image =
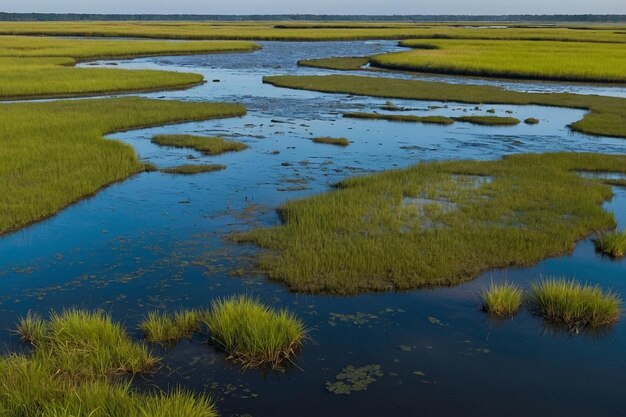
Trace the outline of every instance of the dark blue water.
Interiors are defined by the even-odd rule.
[[[462,124],[435,126],[340,118],[343,111],[378,111],[385,100],[280,89],[260,83],[263,75],[290,73],[326,73],[295,66],[298,59],[340,55],[365,55],[395,48],[393,42],[343,42],[335,43],[266,43],[261,51],[248,54],[153,58],[122,62],[119,67],[168,69],[203,73],[210,83],[185,91],[150,94],[146,96],[202,101],[228,100],[244,103],[250,111],[246,117],[177,125],[115,134],[112,138],[133,144],[141,158],[162,166],[190,163],[223,163],[225,171],[188,177],[154,173],[139,174],[67,209],[52,218],[0,239],[0,343],[12,350],[21,345],[10,331],[21,314],[73,306],[106,309],[138,338],[137,323],[148,310],[208,306],[215,297],[248,292],[275,306],[291,308],[309,325],[311,337],[292,368],[283,373],[242,372],[198,336],[160,354],[167,365],[155,375],[135,380],[138,387],[179,385],[213,394],[223,415],[284,416],[396,416],[419,415],[518,416],[623,416],[626,400],[622,393],[626,378],[626,326],[623,321],[599,334],[572,334],[556,330],[524,311],[511,320],[493,321],[480,311],[476,293],[492,281],[511,280],[525,287],[541,276],[558,275],[593,283],[626,294],[626,261],[612,261],[596,253],[590,240],[584,240],[567,256],[545,260],[532,268],[489,271],[470,283],[451,288],[343,297],[296,295],[261,276],[242,272],[253,265],[256,247],[232,244],[227,238],[232,232],[279,223],[275,210],[284,201],[322,192],[342,178],[425,161],[462,158],[491,159],[512,153],[578,150],[626,153],[625,140],[587,136],[569,131],[567,125],[583,117],[583,111],[532,106],[483,106],[448,104],[447,108],[429,109],[434,103],[394,100],[397,105],[413,109],[408,114],[431,115],[485,114],[492,107],[498,115],[539,118],[537,126],[485,127]],[[160,132],[229,136],[251,146],[245,151],[210,158],[188,150],[157,147],[149,139]],[[383,374],[364,391],[339,396],[326,390],[326,383],[348,366],[380,365]],[[617,216],[620,230],[626,228],[626,188],[614,188],[615,198],[605,206]],[[311,136],[347,136],[353,143],[346,149],[311,143]],[[561,84],[516,84],[530,90],[571,88]],[[596,93],[595,87],[571,86],[585,93]]]

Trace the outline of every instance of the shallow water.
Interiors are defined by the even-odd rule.
[[[626,293],[626,261],[612,261],[596,253],[590,240],[581,241],[570,255],[546,260],[531,268],[490,271],[459,287],[342,297],[293,294],[263,277],[240,272],[250,266],[257,249],[249,245],[233,245],[227,235],[250,227],[279,224],[275,209],[283,202],[328,190],[330,185],[343,178],[424,161],[450,159],[493,159],[510,153],[578,150],[626,153],[626,140],[576,134],[565,127],[585,114],[579,110],[526,106],[479,106],[448,103],[446,107],[432,109],[433,102],[392,100],[396,105],[413,109],[405,114],[454,116],[486,113],[486,109],[496,108],[496,115],[540,119],[539,125],[506,127],[475,126],[461,123],[445,126],[341,118],[344,111],[379,111],[386,100],[274,88],[260,82],[263,75],[330,73],[322,70],[297,68],[297,59],[342,55],[364,55],[395,49],[395,42],[264,43],[264,49],[255,53],[142,59],[118,62],[120,68],[154,68],[201,72],[209,82],[189,90],[145,95],[149,97],[242,102],[250,109],[245,117],[139,130],[111,135],[134,146],[141,157],[162,167],[185,163],[224,163],[225,171],[188,177],[154,173],[139,174],[65,210],[57,216],[0,239],[0,342],[14,350],[21,344],[10,332],[17,318],[31,309],[45,314],[48,309],[75,306],[107,309],[139,336],[135,325],[149,309],[207,306],[214,297],[246,292],[274,305],[291,308],[308,323],[311,337],[293,368],[284,373],[242,372],[198,337],[162,352],[166,366],[151,378],[134,380],[138,387],[181,385],[214,393],[222,415],[285,416],[403,416],[410,415],[529,416],[619,416],[626,405],[622,387],[626,381],[626,324],[622,321],[601,334],[571,334],[551,328],[525,311],[510,320],[494,322],[479,310],[476,293],[491,281],[512,280],[525,287],[542,275],[565,275]],[[226,136],[248,143],[250,150],[209,158],[193,151],[160,147],[149,142],[152,136],[163,132]],[[383,374],[363,392],[336,396],[325,388],[347,365],[360,366],[380,364]],[[605,206],[615,214],[621,230],[626,228],[626,189],[616,187],[614,199]],[[596,87],[514,83],[527,90],[574,88],[585,94],[597,93]],[[353,142],[346,148],[311,143],[312,136],[344,136]],[[601,87],[621,96],[622,89]]]

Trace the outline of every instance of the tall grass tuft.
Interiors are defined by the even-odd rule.
[[[17,332],[23,341],[28,342],[34,345],[44,342],[45,339],[48,333],[48,325],[44,319],[35,313],[29,311],[25,317],[19,319],[18,323]]]
[[[147,341],[159,343],[173,343],[183,338],[187,338],[191,337],[193,333],[199,330],[202,318],[204,317],[204,313],[197,310],[182,310],[170,315],[151,311],[139,326],[144,333]]]
[[[614,258],[623,258],[626,254],[626,232],[612,232],[599,236],[595,241],[595,245],[597,250],[602,252]]]
[[[262,304],[258,300],[241,295],[218,300],[212,304],[206,323],[212,338],[216,344],[229,354],[229,359],[242,363],[244,367],[254,367],[269,366],[273,368],[279,368],[284,361],[290,361],[301,346],[306,335],[306,330],[303,322],[286,310],[277,311]]]
[[[523,298],[523,292],[517,285],[507,282],[499,284],[492,283],[490,287],[486,289],[480,294],[482,302],[482,306],[483,310],[492,315],[498,317],[503,317],[515,314],[520,308]]]
[[[611,324],[619,320],[621,313],[622,300],[617,294],[611,291],[603,291],[599,286],[583,285],[574,281],[561,278],[550,278],[531,285],[531,300],[536,313],[557,324],[566,326],[574,332],[584,328],[595,328]]]

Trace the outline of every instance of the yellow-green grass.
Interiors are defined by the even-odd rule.
[[[208,155],[216,155],[228,152],[245,150],[248,146],[244,143],[233,141],[228,141],[221,137],[207,137],[188,135],[158,135],[152,138],[152,142],[159,145],[180,148],[190,148]]]
[[[256,299],[246,296],[235,296],[218,300],[213,303],[207,316],[206,323],[212,339],[216,344],[228,354],[230,359],[239,362],[245,367],[266,367],[279,368],[285,361],[290,362],[301,347],[306,335],[306,329],[302,321],[286,310],[276,310],[261,303]]]
[[[539,123],[539,120],[536,118],[532,118],[526,118],[524,121],[525,124],[531,125],[535,125]]]
[[[455,121],[467,123],[480,125],[495,126],[511,126],[519,124],[520,120],[516,118],[512,117],[488,116],[461,116],[451,118]]]
[[[141,56],[191,54],[236,51],[248,51],[256,48],[256,44],[250,42],[216,41],[196,41],[174,42],[168,41],[104,40],[77,40],[34,37],[21,37],[5,36],[0,38],[0,77],[3,81],[0,85],[0,99],[22,99],[26,98],[79,96],[136,91],[148,91],[183,88],[199,84],[204,81],[203,75],[150,70],[125,70],[110,68],[74,68],[75,62],[104,58],[127,58]]]
[[[291,201],[279,208],[284,223],[277,227],[255,229],[233,237],[237,241],[252,242],[266,249],[259,257],[259,269],[273,279],[284,283],[292,290],[304,292],[350,294],[372,291],[402,290],[441,285],[454,285],[473,278],[485,270],[515,266],[529,266],[547,257],[560,255],[573,249],[578,240],[598,230],[609,230],[615,227],[613,215],[602,208],[601,204],[612,197],[612,189],[600,180],[582,178],[576,171],[626,172],[626,156],[578,153],[518,154],[494,161],[459,161],[424,163],[407,168],[342,181],[334,191],[300,200]]]
[[[496,41],[460,40],[430,41],[426,44],[421,40],[401,42],[403,46],[420,48],[415,50],[389,53],[371,57],[370,61],[373,66],[391,69],[444,74],[453,74],[489,77],[591,82],[626,83],[626,49],[620,44],[604,44],[577,42]],[[424,45],[432,47],[427,50]]]
[[[120,324],[112,321],[106,313],[81,310],[69,310],[59,314],[52,314],[48,321],[31,314],[21,321],[17,331],[34,345],[29,354],[8,354],[0,357],[0,408],[2,416],[16,417],[64,416],[71,417],[156,416],[216,417],[217,413],[211,399],[204,394],[196,395],[178,389],[168,393],[161,392],[139,393],[131,388],[130,384],[119,378],[120,373],[132,373],[149,371],[159,360],[151,355],[144,345],[132,341]]]
[[[563,325],[574,331],[586,328],[596,328],[612,324],[620,319],[622,299],[617,294],[611,291],[605,291],[597,286],[585,285],[562,278],[550,278],[533,284],[531,291],[531,301],[537,314],[558,325]]]
[[[378,97],[434,101],[490,104],[543,105],[591,110],[583,118],[570,126],[573,130],[588,134],[619,137],[626,137],[626,98],[560,93],[529,93],[512,91],[492,86],[450,84],[439,82],[432,82],[346,75],[329,75],[327,76],[277,76],[265,77],[264,82],[280,87],[309,90],[332,93],[340,93]]]
[[[345,147],[349,145],[349,143],[348,139],[344,138],[322,137],[317,137],[312,139],[313,143],[325,144],[329,144],[337,146]]]
[[[507,282],[499,284],[492,283],[489,288],[482,291],[480,295],[483,310],[495,317],[504,317],[513,315],[518,311],[522,303],[523,297],[523,291],[517,285]]]
[[[603,234],[595,239],[595,245],[597,250],[606,254],[614,258],[623,258],[626,254],[626,232],[612,232]]]
[[[216,164],[186,164],[162,169],[161,171],[168,174],[191,175],[218,171],[226,169],[226,165]]]
[[[369,57],[333,57],[331,58],[327,58],[304,60],[298,61],[298,65],[308,67],[328,69],[344,71],[355,70],[360,70],[365,65],[369,63]]]
[[[601,25],[588,27],[538,27],[518,25],[507,29],[467,28],[451,25],[431,23],[408,25],[404,23],[388,23],[372,25],[350,22],[330,25],[326,22],[314,22],[287,27],[294,22],[280,22],[274,21],[256,22],[86,22],[0,22],[0,34],[11,35],[54,35],[83,36],[162,38],[179,39],[235,39],[305,41],[376,39],[478,39],[508,40],[512,39],[625,43],[626,35],[618,30],[605,30]]]
[[[432,124],[449,125],[455,123],[453,118],[442,116],[419,116],[409,115],[387,114],[372,113],[353,112],[349,113],[345,113],[342,117],[350,118],[380,120],[404,122],[417,123]]]
[[[181,310],[171,314],[155,312],[149,312],[140,324],[140,328],[143,332],[147,341],[161,343],[173,343],[178,341],[183,338],[188,338],[200,329],[201,322],[205,316],[204,312],[196,310]]]
[[[246,109],[240,105],[225,103],[196,103],[128,98],[98,99],[5,104],[0,105],[0,198],[0,234],[16,230],[24,226],[52,215],[68,205],[94,193],[104,186],[124,179],[145,169],[132,147],[117,141],[104,139],[103,134],[130,129],[172,123],[244,115]]]

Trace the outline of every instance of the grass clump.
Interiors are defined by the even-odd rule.
[[[190,338],[192,334],[200,329],[200,324],[204,317],[204,313],[196,310],[182,310],[170,315],[165,313],[149,312],[140,325],[140,328],[143,332],[147,341],[159,343],[174,343],[183,338]]]
[[[332,93],[339,93],[389,98],[484,104],[540,105],[573,108],[590,110],[582,119],[569,126],[576,131],[589,134],[626,138],[626,99],[617,97],[572,94],[568,93],[536,93],[518,92],[492,86],[451,84],[447,83],[346,75],[329,75],[327,76],[270,76],[264,78],[264,82],[280,87],[309,90]]]
[[[454,119],[443,116],[418,116],[408,115],[388,114],[370,113],[353,112],[349,113],[345,113],[343,116],[347,118],[368,119],[382,120],[403,122],[431,124],[448,125],[454,123]]]
[[[213,172],[223,170],[227,167],[225,165],[217,164],[185,164],[177,166],[163,169],[161,171],[168,174],[193,175],[201,173]]]
[[[255,243],[269,250],[260,254],[259,267],[272,278],[287,284],[291,289],[304,292],[349,294],[370,291],[406,290],[421,287],[457,284],[473,278],[488,269],[531,265],[547,257],[561,255],[573,249],[578,240],[598,230],[611,230],[617,225],[613,216],[601,207],[612,195],[612,189],[600,179],[584,178],[576,172],[589,170],[611,172],[625,172],[626,156],[583,153],[514,154],[496,161],[456,161],[421,163],[407,168],[344,180],[328,193],[288,202],[279,209],[284,223],[278,227],[257,229],[235,236],[236,240]]]
[[[311,140],[315,143],[325,144],[329,144],[337,146],[345,147],[349,145],[349,141],[345,138],[320,137],[316,137],[318,138],[314,138]]]
[[[515,314],[519,309],[521,305],[523,297],[523,292],[517,285],[510,283],[495,284],[493,282],[490,287],[481,293],[482,309],[491,315],[498,317],[503,317]]]
[[[603,234],[598,237],[595,240],[596,251],[597,250],[610,256],[614,258],[623,258],[626,254],[626,232],[612,232],[610,233]]]
[[[206,324],[214,342],[228,354],[230,359],[240,362],[246,367],[269,366],[275,368],[280,367],[283,362],[292,360],[298,350],[302,345],[306,332],[303,322],[286,310],[277,311],[248,296],[236,296],[219,300],[213,303],[206,320]]]
[[[244,143],[233,141],[228,141],[221,137],[204,137],[189,135],[159,135],[152,138],[152,142],[159,145],[180,148],[190,148],[208,155],[216,155],[228,152],[245,150],[248,146]]]
[[[539,120],[536,118],[532,118],[526,118],[524,121],[525,124],[530,125],[534,125],[539,124]]]
[[[618,295],[610,291],[603,291],[599,286],[583,285],[572,280],[552,278],[532,284],[531,300],[537,314],[556,324],[567,326],[570,330],[577,331],[584,328],[595,328],[611,324],[619,320],[621,313],[621,305],[622,301]]]
[[[488,116],[462,116],[460,117],[455,117],[453,118],[455,121],[469,123],[478,125],[497,126],[511,126],[519,124],[520,120],[516,118],[512,117]]]
[[[368,57],[334,57],[330,58],[326,58],[297,61],[299,66],[327,69],[344,71],[359,70],[370,61]]]

